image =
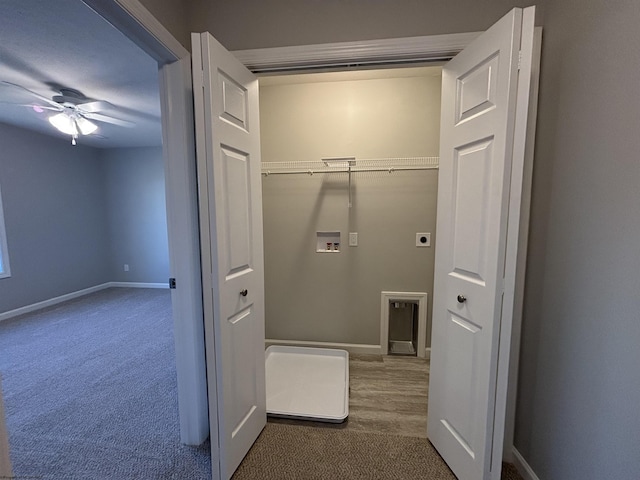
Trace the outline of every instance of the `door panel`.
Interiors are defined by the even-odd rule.
[[[220,150],[220,156],[224,178],[222,183],[225,190],[221,195],[225,202],[224,209],[224,222],[222,230],[226,238],[226,247],[224,253],[224,269],[227,281],[239,276],[251,273],[251,249],[252,235],[250,221],[251,214],[250,210],[251,200],[250,183],[249,154],[242,152],[237,152],[223,146]]]
[[[449,312],[447,325],[446,336],[447,343],[445,347],[446,361],[457,373],[450,378],[447,387],[456,393],[450,397],[449,413],[440,420],[444,426],[456,439],[460,443],[470,456],[474,457],[481,440],[478,437],[479,432],[472,420],[476,414],[474,403],[467,400],[474,397],[477,391],[478,341],[478,335],[481,330],[479,326],[459,315]]]
[[[248,132],[249,128],[247,122],[248,117],[247,108],[248,103],[247,98],[247,90],[242,86],[226,75],[222,72],[218,72],[219,76],[219,84],[221,88],[222,106],[222,113],[220,118],[230,123],[239,127]]]
[[[479,63],[465,74],[461,75],[456,81],[456,123],[459,124],[470,119],[482,114],[495,107],[497,82],[496,78],[498,62],[498,56],[494,55]]]
[[[212,37],[207,33],[194,36],[194,79],[201,78],[203,83],[194,87],[198,151],[202,243],[211,247],[203,256],[204,300],[210,416],[218,421],[212,423],[212,459],[214,470],[219,463],[219,477],[226,480],[232,475],[266,424],[266,407],[264,345],[264,288],[258,92],[257,79]]]
[[[453,243],[453,267],[452,271],[458,278],[484,286],[486,273],[487,221],[489,202],[489,188],[483,188],[491,183],[492,153],[492,139],[484,140],[456,149],[453,159],[454,181],[452,188],[453,199],[452,204],[454,220]]]
[[[436,254],[428,429],[428,437],[460,480],[492,479],[491,464],[492,449],[503,447],[493,445],[493,435],[499,342],[502,313],[507,225],[508,215],[518,76],[518,61],[522,23],[522,9],[515,9],[480,36],[443,68],[440,160],[437,221],[438,243]]]

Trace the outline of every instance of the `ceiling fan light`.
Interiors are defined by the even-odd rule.
[[[84,135],[89,135],[97,130],[97,125],[90,121],[82,117],[79,117],[75,120],[80,131]]]
[[[66,134],[73,135],[77,135],[77,129],[75,124],[69,116],[64,113],[60,113],[49,117],[48,121],[61,132]]]

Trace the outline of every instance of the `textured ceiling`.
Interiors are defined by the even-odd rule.
[[[136,123],[133,129],[95,121],[99,128],[95,135],[81,136],[77,143],[101,148],[147,146],[161,146],[160,106],[156,62],[79,0],[0,0],[0,80],[18,84],[48,98],[58,94],[57,87],[71,88],[82,92],[86,97],[111,103],[113,108],[99,112]],[[45,111],[39,114],[32,108],[17,105],[47,104],[18,89],[0,84],[0,121],[71,141],[69,136],[58,132],[46,118],[54,112]]]

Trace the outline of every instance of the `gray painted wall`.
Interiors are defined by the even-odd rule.
[[[437,171],[353,174],[352,182],[352,209],[348,208],[348,179],[347,174],[267,176],[263,180],[266,312],[266,338],[380,345],[380,297],[382,291],[426,292],[432,295],[434,248],[417,248],[414,241],[416,232],[431,232],[434,243],[437,191]],[[260,90],[262,161],[317,161],[323,157],[353,155],[360,159],[396,157],[436,156],[439,148],[440,77],[437,71],[434,76],[262,86]],[[341,231],[341,250],[339,254],[316,253],[318,231]],[[358,232],[359,247],[348,247],[348,232]]]
[[[640,471],[640,416],[636,410],[640,400],[640,349],[636,348],[640,337],[640,252],[637,239],[640,233],[640,170],[639,153],[640,98],[635,91],[640,68],[637,0],[622,0],[613,4],[604,0],[541,0],[537,17],[545,30],[534,176],[533,198],[515,444],[542,480],[620,478],[637,478]],[[511,0],[430,2],[426,1],[373,2],[364,0],[345,2],[339,0],[290,2],[283,0],[230,2],[199,0],[191,5],[190,28],[210,31],[230,49],[237,49],[484,30],[511,7],[530,4]]]
[[[10,310],[109,281],[107,252],[109,252],[104,195],[103,169],[96,150],[80,145],[73,147],[67,139],[57,139],[3,124],[0,128],[0,182],[2,193],[12,277],[0,279],[0,312]]]
[[[104,162],[106,189],[107,220],[109,229],[110,251],[110,281],[132,282],[168,283],[169,265],[165,197],[164,167],[161,147],[151,148],[127,148],[105,149],[100,152],[100,159]],[[129,265],[129,272],[124,271],[124,264]]]
[[[166,283],[169,273],[164,191],[164,177],[161,148],[147,148],[100,150],[78,145],[73,147],[67,139],[58,139],[0,123],[0,177],[12,277],[0,279],[0,313],[111,281]],[[122,270],[122,263],[132,264],[128,276]]]
[[[640,170],[640,96],[636,93],[640,70],[640,32],[637,26],[640,15],[640,6],[636,0],[618,2],[565,0],[546,3],[541,84],[534,176],[533,199],[516,435],[516,444],[542,480],[569,479],[640,478],[640,376],[637,369],[640,364]]]
[[[166,27],[178,41],[189,50],[191,50],[190,30],[187,24],[187,12],[190,6],[183,1],[163,0],[140,0],[140,3],[158,20]]]
[[[439,1],[407,0],[395,0],[391,2],[380,0],[370,1],[318,0],[271,0],[267,1],[245,0],[191,0],[189,10],[189,26],[192,31],[210,31],[227,48],[231,50],[363,40],[478,31],[486,29],[514,6],[525,6],[531,3],[511,0],[495,0],[480,2],[473,0]]]

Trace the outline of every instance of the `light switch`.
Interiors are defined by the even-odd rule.
[[[356,232],[350,232],[349,235],[349,246],[355,247],[358,246],[358,233]]]

